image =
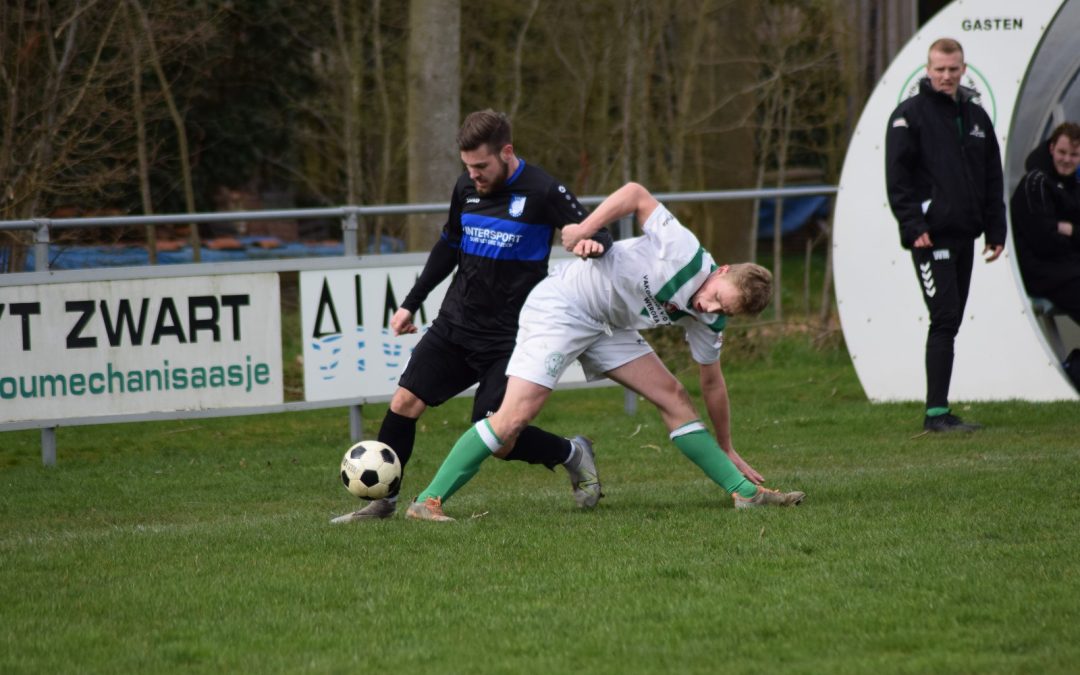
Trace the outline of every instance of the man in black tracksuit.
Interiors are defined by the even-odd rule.
[[[510,120],[503,114],[488,109],[467,115],[457,138],[465,171],[455,183],[447,221],[418,279],[389,323],[395,335],[418,332],[412,317],[431,291],[457,269],[435,320],[414,349],[379,430],[378,439],[395,450],[404,468],[413,452],[417,420],[429,406],[437,406],[477,384],[471,421],[475,422],[497,411],[506,389],[506,367],[515,345],[520,311],[531,289],[547,276],[549,253],[556,228],[583,220],[587,213],[569,189],[541,169],[515,156]],[[529,425],[507,458],[550,467],[562,464],[569,472],[574,499],[581,508],[593,508],[601,496],[590,440],[581,435],[568,439]],[[395,514],[397,495],[331,520],[336,523],[388,518]],[[611,249],[612,237],[606,229],[595,235],[594,256]]]
[[[1049,140],[1032,151],[1024,164],[1027,171],[1011,198],[1010,205],[1019,268],[1027,291],[1030,295],[1047,298],[1071,317],[1075,322],[1080,323],[1080,184],[1077,180],[1076,170],[1080,160],[1080,123],[1064,122],[1054,129]]]
[[[965,423],[949,411],[948,394],[954,357],[953,347],[967,300],[974,260],[974,240],[984,233],[986,262],[997,260],[1004,247],[1006,231],[1000,151],[992,123],[985,111],[973,99],[974,91],[959,85],[966,68],[961,46],[957,41],[946,38],[935,41],[929,49],[928,76],[920,82],[918,94],[902,102],[890,116],[886,137],[886,180],[890,206],[899,224],[902,247],[910,250],[930,319],[925,358],[927,387],[925,431],[975,431],[979,425]]]

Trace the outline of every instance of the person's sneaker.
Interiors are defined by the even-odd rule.
[[[394,515],[396,508],[396,501],[389,499],[379,499],[373,501],[362,509],[334,518],[330,521],[333,524],[339,524],[378,519],[387,519]]]
[[[805,497],[805,493],[798,491],[785,493],[759,486],[756,494],[750,498],[743,497],[736,493],[732,493],[735,509],[745,509],[763,506],[786,506],[799,505]]]
[[[406,517],[414,519],[441,522],[447,522],[455,520],[444,514],[441,505],[441,498],[437,497],[430,497],[421,502],[415,501],[410,504],[406,512]]]
[[[595,507],[602,495],[593,448],[591,440],[584,436],[578,435],[568,439],[577,450],[576,456],[572,466],[569,462],[564,465],[569,475],[574,498],[579,508],[588,509]]]
[[[978,424],[964,422],[958,417],[948,413],[946,414],[934,416],[926,416],[924,419],[924,430],[930,432],[975,432],[983,427]]]

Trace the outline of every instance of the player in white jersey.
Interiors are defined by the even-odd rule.
[[[531,292],[520,315],[517,342],[506,371],[510,381],[499,411],[476,424],[458,440],[431,483],[410,506],[407,515],[421,520],[448,521],[441,504],[478,472],[480,463],[490,455],[508,453],[520,432],[536,417],[568,364],[577,357],[590,378],[603,375],[638,393],[657,407],[676,446],[733,497],[736,508],[769,505],[787,506],[802,502],[804,492],[783,493],[761,487],[763,477],[740,457],[732,445],[728,397],[719,359],[726,316],[760,313],[772,297],[772,280],[769,271],[751,263],[717,266],[692,234],[640,184],[628,183],[605,199],[582,223],[563,227],[562,244],[582,259],[561,266]],[[702,423],[686,390],[639,335],[638,329],[674,323],[685,326],[692,356],[699,365],[702,395],[717,435],[715,439]],[[632,213],[643,226],[644,236],[616,243],[604,258],[590,259],[601,245],[588,237],[604,226]]]

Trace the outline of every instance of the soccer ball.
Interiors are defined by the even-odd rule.
[[[340,476],[345,487],[351,494],[362,499],[373,500],[397,495],[400,487],[402,468],[396,453],[386,444],[371,439],[355,444],[346,451],[342,460]]]

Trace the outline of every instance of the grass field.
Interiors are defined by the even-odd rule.
[[[552,431],[593,435],[606,497],[593,513],[575,510],[564,473],[489,460],[477,478],[446,505],[459,522],[441,525],[404,520],[333,527],[327,519],[357,506],[335,477],[349,431],[345,410],[237,418],[59,429],[57,467],[41,467],[38,432],[0,433],[0,672],[491,673],[841,673],[1076,672],[1080,658],[1080,404],[961,404],[960,414],[988,425],[975,436],[920,436],[921,406],[867,404],[843,350],[815,350],[798,337],[776,340],[753,356],[731,358],[725,368],[732,395],[736,447],[776,487],[807,491],[801,508],[735,512],[726,496],[674,450],[651,408],[627,418],[616,388],[558,393],[540,421]],[[468,402],[457,400],[425,416],[404,493],[420,491],[467,422]],[[366,429],[373,434],[385,407],[365,408]]]

